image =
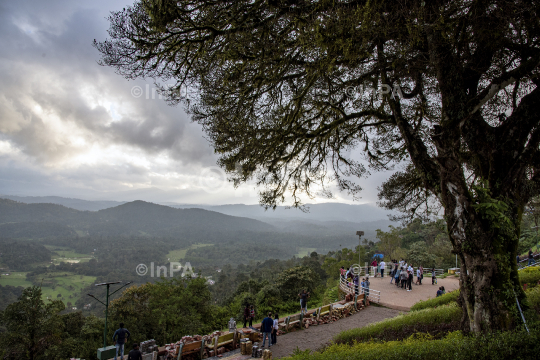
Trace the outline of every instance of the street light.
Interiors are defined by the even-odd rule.
[[[360,258],[361,254],[360,250],[361,246],[361,236],[365,235],[364,234],[364,231],[357,231],[356,234],[357,235],[359,236],[359,252],[358,250],[359,256],[359,263],[358,261],[359,271],[358,276],[360,276],[360,270],[361,264],[360,266],[361,260]]]
[[[106,294],[106,301],[105,303],[98,299],[93,295],[91,294],[86,294],[89,296],[93,298],[105,306],[105,313],[106,319],[105,317],[104,339],[103,348],[106,348],[107,325],[108,311],[109,301],[109,297],[124,287],[132,283],[133,282],[129,282],[119,288],[115,291],[109,295],[109,291],[110,285],[118,284],[122,282],[118,281],[116,282],[110,282],[97,284],[94,286],[105,286],[107,287]]]

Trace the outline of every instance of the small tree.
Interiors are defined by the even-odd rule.
[[[10,304],[2,314],[1,321],[2,325],[6,328],[6,332],[0,337],[0,345],[4,350],[4,359],[15,359],[19,360],[26,359],[31,360],[46,359],[45,354],[48,349],[60,343],[63,329],[63,323],[59,313],[64,309],[64,305],[61,301],[55,300],[45,304],[42,298],[42,292],[40,287],[32,286],[24,290],[17,302]]]

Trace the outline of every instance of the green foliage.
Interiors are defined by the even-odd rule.
[[[410,245],[409,251],[407,253],[407,260],[410,264],[414,264],[414,266],[422,266],[426,268],[430,267],[435,266],[436,262],[436,256],[428,252],[428,249],[425,243],[421,241],[414,243]]]
[[[534,287],[538,285],[538,281],[540,281],[540,266],[533,266],[520,270],[519,273],[519,278],[521,285],[526,284],[530,287]]]
[[[405,259],[416,266],[421,265],[425,268],[433,266],[437,268],[455,267],[455,261],[452,252],[452,246],[448,235],[446,232],[446,223],[442,220],[423,222],[417,219],[410,223],[405,227],[391,227],[389,232],[378,230],[378,236],[381,241],[375,245],[378,251],[382,252],[389,256],[384,259]],[[393,249],[391,253],[387,254],[389,249]]]
[[[445,294],[441,296],[426,300],[421,300],[413,305],[411,308],[411,311],[416,311],[425,309],[430,308],[434,308],[451,303],[456,302],[459,295],[459,290],[455,290]]]
[[[223,327],[228,319],[216,316],[216,307],[211,304],[211,295],[205,280],[201,278],[187,279],[174,278],[169,280],[162,280],[153,284],[149,283],[141,286],[133,286],[124,291],[121,297],[113,301],[110,306],[110,318],[113,324],[124,322],[132,334],[134,341],[142,341],[154,337],[160,344],[178,340],[185,335],[204,334]],[[110,329],[111,338],[115,329]]]
[[[390,226],[390,231],[388,232],[381,231],[379,228],[377,231],[377,238],[379,239],[379,243],[377,245],[379,251],[386,255],[388,259],[393,251],[401,247],[402,241],[401,237],[399,233],[399,229],[394,227],[395,226]]]
[[[46,304],[42,299],[41,289],[35,286],[31,286],[23,291],[17,302],[11,304],[2,312],[0,320],[2,325],[6,330],[0,338],[0,348],[3,349],[3,359],[46,359],[50,358],[47,354],[48,349],[60,343],[63,327],[64,326],[60,313],[64,308],[64,304],[60,301],[51,301]]]
[[[285,270],[281,273],[276,280],[276,286],[280,293],[283,300],[286,301],[298,299],[298,293],[304,289],[309,292],[312,292],[317,286],[320,277],[314,271],[307,267],[300,266]]]
[[[387,319],[380,322],[371,324],[361,328],[347,330],[341,333],[334,338],[335,342],[340,343],[351,344],[358,342],[368,341],[374,339],[384,339],[389,336],[396,337],[396,333],[406,337],[416,331],[415,328],[421,329],[425,326],[431,326],[435,331],[440,324],[453,324],[457,325],[461,317],[462,309],[455,304],[449,304],[435,309],[430,308],[399,315],[394,318]]]
[[[529,289],[526,291],[527,301],[529,306],[530,306],[538,312],[536,313],[540,313],[540,287],[536,287]]]
[[[371,342],[350,344],[335,344],[328,347],[321,352],[313,353],[311,355],[299,354],[283,359],[300,360],[333,360],[337,359],[362,360],[397,359],[403,360],[434,359],[440,360],[499,359],[503,360],[510,359],[535,359],[540,351],[540,329],[533,328],[529,335],[525,330],[489,333],[475,336],[465,336],[459,331],[451,332],[442,339],[434,340],[431,336],[424,334],[413,334],[403,341]]]
[[[49,263],[51,260],[51,252],[44,247],[43,245],[25,241],[16,241],[4,239],[0,239],[0,262],[3,266],[11,269],[26,270],[31,269],[32,265],[39,263]]]

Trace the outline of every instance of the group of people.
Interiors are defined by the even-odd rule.
[[[369,296],[369,285],[370,287],[369,275],[368,275],[360,280],[360,276],[354,273],[352,268],[348,268],[346,269],[342,266],[340,270],[342,281],[347,283],[347,286],[350,288],[354,287],[355,291],[355,295],[358,295],[362,293],[366,294],[366,296]]]
[[[263,338],[262,347],[264,348],[267,337],[268,339],[268,348],[277,343],[277,336],[279,317],[277,313],[274,314],[274,319],[272,319],[272,312],[268,312],[267,317],[264,318],[261,324],[261,331],[263,334]]]
[[[407,289],[407,291],[412,291],[412,285],[414,278],[414,268],[412,264],[407,264],[407,261],[402,259],[398,262],[395,262],[394,268],[390,271],[391,279],[390,283],[392,283],[395,279],[395,283],[398,288],[401,284],[401,289]],[[415,285],[422,285],[422,281],[424,276],[424,268],[420,265],[416,271],[417,281],[416,279]],[[435,285],[437,281],[436,276],[435,268],[431,268],[432,285]]]
[[[398,288],[405,289],[408,291],[412,291],[412,286],[413,282],[417,285],[422,285],[422,281],[424,277],[424,268],[420,265],[415,271],[413,265],[402,259],[398,262],[397,260],[392,260],[389,266],[390,284],[394,283]],[[346,269],[342,266],[340,270],[342,282],[346,282],[349,288],[355,286],[355,293],[357,294],[364,292],[369,291],[369,274],[360,282],[360,278],[358,274],[355,275],[351,267]],[[372,267],[377,269],[375,272],[375,278],[379,275],[383,278],[387,265],[382,259],[379,263],[375,257],[371,264]],[[437,282],[435,269],[431,268],[432,285],[435,285]],[[414,282],[414,277],[416,274],[416,282]]]

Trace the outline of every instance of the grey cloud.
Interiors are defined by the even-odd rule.
[[[118,3],[101,2],[101,9],[65,10],[74,7],[73,2],[57,1],[45,7],[41,1],[34,2],[39,12],[31,10],[30,1],[9,3],[1,18],[3,34],[9,34],[9,38],[1,37],[0,42],[8,54],[2,57],[0,80],[4,85],[0,92],[0,101],[4,100],[5,110],[0,113],[0,129],[20,148],[40,162],[56,162],[84,150],[70,144],[68,136],[56,134],[30,108],[36,102],[49,114],[54,114],[65,123],[74,125],[88,143],[99,143],[103,145],[125,144],[142,149],[151,154],[166,152],[172,158],[182,163],[215,163],[215,159],[197,124],[191,124],[181,108],[170,108],[160,99],[138,99],[131,96],[130,89],[136,84],[146,86],[144,82],[128,82],[108,69],[97,65],[98,53],[90,44],[94,38],[105,38],[108,24],[103,18],[110,8],[119,8]],[[111,102],[119,104],[117,109],[123,116],[117,121],[112,121],[108,110],[101,106],[93,107],[84,88],[92,87],[99,95],[107,97]],[[195,129],[186,134],[186,124]],[[8,115],[6,111],[16,112],[18,116]],[[64,18],[58,16],[58,8],[65,8],[60,13]],[[25,33],[24,28],[30,26],[29,30]]]

